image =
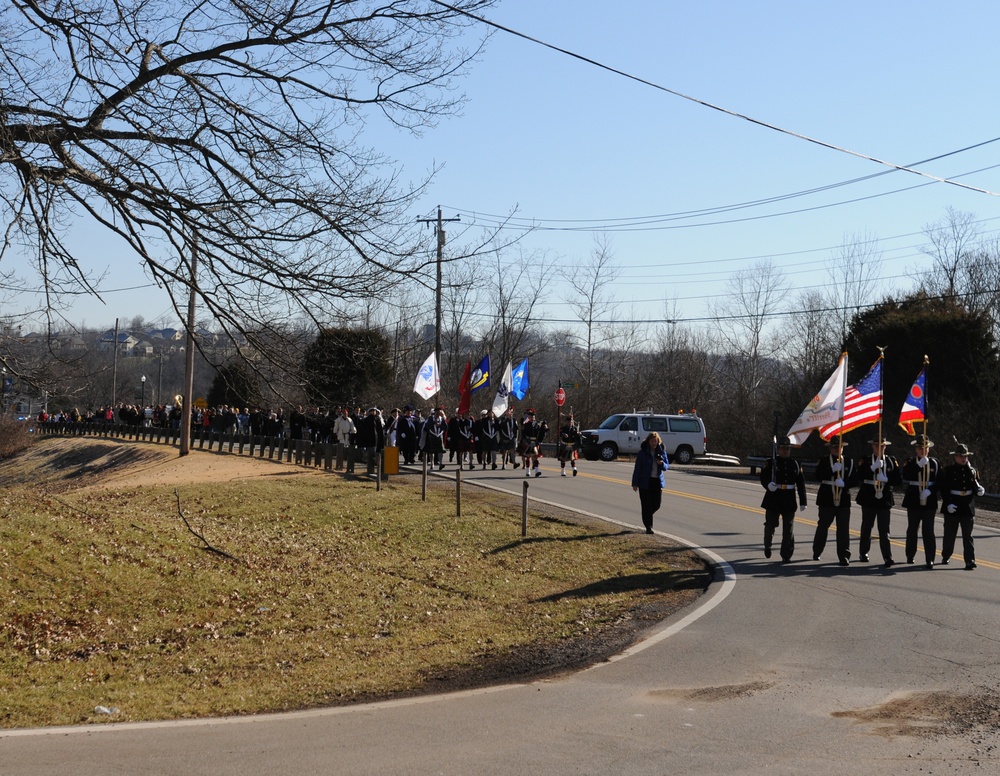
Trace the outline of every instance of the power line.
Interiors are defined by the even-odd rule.
[[[554,45],[520,32],[468,11],[437,0],[433,0],[434,3],[453,12],[467,17],[498,30],[523,39],[628,79],[705,107],[773,131],[832,150],[872,162],[897,171],[907,172],[936,182],[943,183],[995,197],[1000,197],[1000,193],[962,183],[952,179],[939,177],[904,165],[898,164],[849,149],[796,132],[778,126],[677,91],[602,63],[588,57]]]

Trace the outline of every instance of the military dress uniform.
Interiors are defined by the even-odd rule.
[[[791,560],[795,546],[793,528],[797,506],[806,507],[806,494],[804,478],[801,467],[796,460],[780,455],[767,462],[760,472],[760,483],[766,489],[761,505],[765,512],[764,535],[764,557],[771,557],[773,536],[780,520],[782,527],[780,554],[782,561],[786,563]],[[781,448],[787,444],[778,444]],[[781,442],[787,443],[787,438]]]
[[[886,566],[892,566],[894,562],[891,552],[890,531],[891,509],[895,504],[892,486],[900,484],[900,469],[897,461],[892,456],[872,454],[856,462],[862,478],[855,501],[862,509],[859,546],[859,560],[867,562],[869,558],[872,529],[877,526],[880,550]]]
[[[857,481],[857,467],[854,460],[828,454],[817,462],[815,477],[819,484],[816,500],[818,511],[818,521],[813,543],[813,560],[819,560],[826,545],[830,526],[836,521],[835,535],[838,560],[843,567],[849,565],[851,556],[850,547],[850,522],[851,502],[850,489]]]
[[[905,551],[907,563],[913,563],[917,552],[918,532],[921,532],[926,566],[932,568],[936,554],[936,541],[934,531],[934,520],[938,504],[938,489],[940,473],[940,461],[926,454],[923,458],[911,457],[903,465],[901,475],[902,482],[905,488],[902,504],[907,513],[907,528],[905,542]],[[928,451],[932,444],[928,442]]]
[[[974,540],[972,535],[975,513],[975,497],[983,495],[985,491],[979,480],[978,471],[967,461],[961,464],[957,462],[943,468],[940,475],[939,488],[942,504],[942,513],[944,517],[944,528],[942,546],[942,563],[947,564],[953,552],[958,529],[961,528],[966,569],[975,569],[977,565],[975,555]],[[969,455],[967,448],[959,443],[952,455]]]

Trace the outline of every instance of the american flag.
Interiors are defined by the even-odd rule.
[[[837,434],[846,433],[858,427],[878,421],[881,417],[882,401],[882,361],[881,356],[862,380],[848,387],[845,394],[843,419],[819,429],[821,438],[827,440]]]

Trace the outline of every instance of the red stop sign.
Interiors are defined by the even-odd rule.
[[[554,398],[556,404],[561,407],[564,403],[566,398],[566,394],[564,389],[560,387],[555,391]]]

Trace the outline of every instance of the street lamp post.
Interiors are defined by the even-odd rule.
[[[142,374],[141,379],[141,407],[143,411],[143,416],[145,413],[145,392],[146,376]]]

